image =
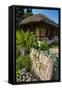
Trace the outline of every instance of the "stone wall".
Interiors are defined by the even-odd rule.
[[[52,78],[53,67],[54,63],[52,59],[44,55],[44,53],[42,51],[40,52],[37,50],[33,48],[32,47],[30,54],[30,55],[32,62],[32,70],[34,71],[35,75],[39,77],[41,81],[42,80],[51,80]]]

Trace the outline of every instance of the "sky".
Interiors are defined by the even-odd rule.
[[[43,14],[49,17],[49,18],[57,23],[59,23],[59,14],[58,10],[51,10],[45,9],[47,10],[43,9],[33,9],[32,12],[34,14]]]

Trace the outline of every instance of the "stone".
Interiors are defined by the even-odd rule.
[[[26,79],[30,78],[29,77],[28,73],[27,75],[26,73]]]
[[[32,59],[32,69],[37,77],[38,76],[40,78],[40,80],[51,80],[52,74],[53,73],[52,70],[53,70],[53,65],[54,65],[54,62],[52,62],[52,59],[50,59],[49,57],[44,54],[44,52],[41,51],[40,54],[39,51],[36,50],[37,50],[32,48],[33,50],[32,49],[30,53],[32,56],[31,56],[31,59]],[[34,56],[36,54],[36,56],[37,56],[35,59],[36,59],[36,60],[34,60]],[[41,63],[41,68],[39,68]],[[33,78],[35,80],[35,78]],[[36,58],[39,57],[39,58]],[[33,54],[34,54],[34,55]],[[39,55],[39,56],[38,56]],[[38,60],[37,60],[38,59]],[[37,61],[36,60],[37,60]]]
[[[22,74],[22,76],[26,74],[26,70],[27,69],[23,68],[20,73],[21,76]]]
[[[25,76],[23,76],[23,79],[25,79]]]
[[[25,79],[22,80],[25,81]]]
[[[20,55],[25,55],[25,48],[23,46],[20,50]]]
[[[20,79],[18,78],[15,80],[18,82],[20,82]]]
[[[26,76],[26,80],[30,77]]]
[[[30,77],[26,80],[27,82],[31,81],[31,79]]]
[[[28,71],[27,73],[28,77],[30,74]]]
[[[30,74],[30,77],[32,77],[32,74]]]
[[[19,76],[20,79],[22,79],[22,76]]]
[[[37,79],[33,79],[32,81],[39,81]]]

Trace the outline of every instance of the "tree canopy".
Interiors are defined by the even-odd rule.
[[[25,18],[32,15],[33,13],[32,12],[32,8],[27,8],[17,7],[16,10],[16,28],[18,28],[18,23]]]

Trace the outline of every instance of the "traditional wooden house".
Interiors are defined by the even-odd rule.
[[[36,34],[37,39],[40,40],[47,39],[51,40],[58,36],[58,32],[59,28],[57,23],[56,23],[48,17],[44,15],[40,14],[37,14],[30,16],[24,19],[19,23],[19,27],[22,28],[23,28],[24,31],[30,31],[28,32],[34,31]]]

